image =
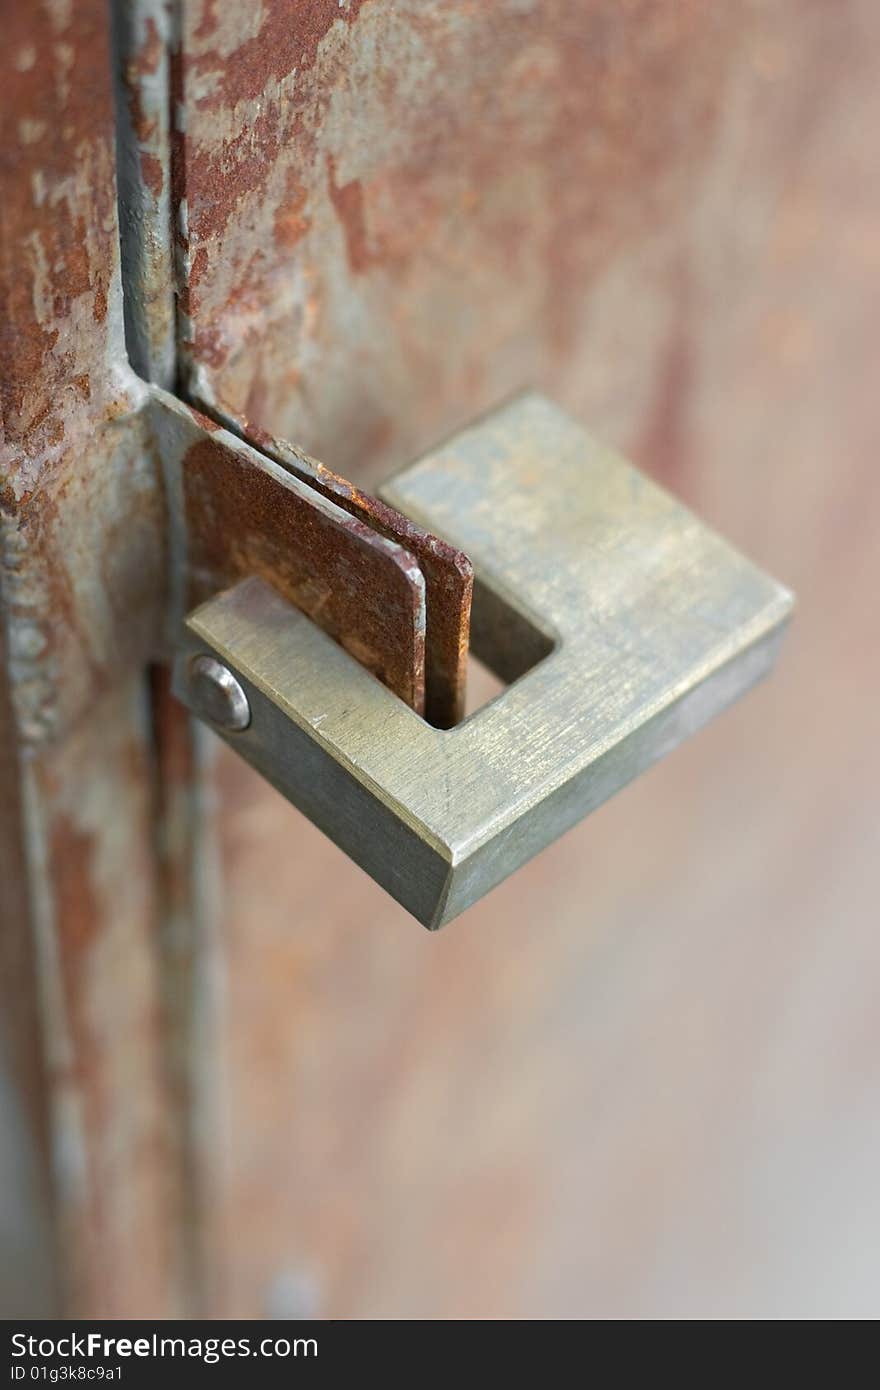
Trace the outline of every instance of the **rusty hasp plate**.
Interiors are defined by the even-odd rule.
[[[451,728],[464,717],[471,604],[473,589],[473,566],[466,555],[444,540],[438,538],[382,500],[362,490],[294,446],[224,408],[218,413],[235,431],[289,471],[380,534],[404,546],[416,558],[424,576],[426,605],[425,665],[425,718],[438,728]]]
[[[346,511],[294,473],[170,395],[154,389],[149,408],[165,473],[171,519],[172,635],[188,609],[240,578],[258,575],[317,624],[417,713],[424,713],[425,580],[414,554]]]

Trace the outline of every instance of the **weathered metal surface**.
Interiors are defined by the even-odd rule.
[[[870,642],[878,558],[876,487],[876,159],[854,133],[878,127],[874,0],[741,2],[725,6],[570,4],[574,34],[558,70],[583,74],[567,93],[544,78],[559,50],[538,40],[511,51],[495,4],[426,6],[416,40],[353,51],[364,18],[404,35],[399,5],[364,4],[354,25],[330,17],[304,114],[334,158],[336,200],[352,225],[355,273],[316,158],[298,299],[284,320],[294,258],[271,253],[257,198],[234,222],[211,271],[240,285],[240,320],[248,328],[247,257],[254,257],[251,345],[223,369],[245,398],[252,380],[268,404],[255,418],[352,472],[409,458],[440,433],[527,380],[540,382],[761,554],[796,578],[805,604],[784,671],[753,704],[593,822],[590,843],[571,836],[486,906],[477,930],[433,939],[403,931],[399,912],[224,747],[214,782],[224,866],[224,950],[229,962],[229,1108],[236,1121],[223,1200],[212,1212],[237,1238],[223,1273],[227,1314],[265,1316],[272,1290],[303,1264],[328,1316],[733,1316],[872,1307],[875,1058],[876,662]],[[0,326],[5,380],[30,399],[12,468],[46,476],[44,448],[66,426],[55,464],[70,486],[44,494],[86,522],[102,495],[77,503],[82,449],[99,470],[104,436],[61,360],[87,348],[91,289],[71,296],[84,330],[46,306],[67,296],[57,268],[78,254],[100,287],[99,222],[109,163],[100,155],[95,194],[71,204],[45,142],[29,176],[48,196],[32,242],[6,242],[21,190],[9,182],[24,156],[13,121],[0,151],[7,199],[0,207],[4,290],[29,307],[36,262],[45,339]],[[102,14],[82,0],[76,6],[4,5],[3,108],[38,51],[74,99],[100,104],[100,80],[78,41]],[[39,639],[16,610],[16,710],[35,709],[25,681],[44,682],[59,718],[87,707],[78,636],[53,623],[53,667],[32,654]],[[72,514],[57,573],[81,613],[74,563],[87,578],[100,551]],[[255,31],[266,8],[215,5],[217,25]],[[49,210],[83,214],[85,235],[47,242]],[[138,554],[126,574],[123,527],[108,571],[137,597]],[[148,610],[120,601],[115,649],[135,654],[131,616]],[[532,153],[546,113],[557,121],[557,148]],[[118,783],[112,824],[130,820],[132,787]],[[289,932],[289,902],[295,898],[318,926]],[[53,103],[44,97],[20,111],[28,135]],[[265,209],[296,233],[296,197]],[[105,1270],[121,1305],[136,1270]],[[451,24],[473,35],[486,15],[481,44],[449,43]],[[27,611],[46,613],[34,564]],[[60,106],[54,106],[55,142],[73,146]],[[631,844],[640,825],[651,851],[634,865]],[[233,169],[248,137],[223,136]],[[255,326],[260,312],[278,321],[270,342]],[[351,933],[354,912],[370,912],[370,933]],[[113,717],[106,703],[91,705],[105,732]],[[271,261],[278,298],[259,279]],[[551,316],[569,345],[552,349]],[[538,33],[524,3],[520,32]],[[90,763],[111,758],[103,737]],[[843,1253],[840,1230],[859,1233]]]
[[[3,441],[0,470],[5,595],[12,619],[9,654],[13,700],[22,735],[36,742],[50,738],[78,719],[100,693],[118,682],[121,667],[135,668],[157,644],[164,603],[163,507],[154,460],[140,421],[141,389],[125,366],[116,221],[113,112],[109,89],[106,17],[100,5],[86,4],[69,20],[48,4],[7,8],[3,62],[2,137],[2,281],[5,303],[0,335]]]
[[[222,941],[228,966],[225,1056],[233,1129],[218,1212],[235,1239],[221,1310],[228,1316],[280,1316],[298,1294],[327,1318],[876,1316],[878,1221],[877,788],[880,783],[880,651],[872,640],[880,580],[880,513],[876,393],[880,168],[868,133],[880,128],[880,10],[874,0],[795,0],[703,6],[705,23],[731,27],[727,39],[662,51],[686,9],[675,0],[645,8],[607,1],[601,8],[613,47],[596,42],[593,82],[571,99],[596,117],[559,135],[580,148],[587,221],[550,238],[552,210],[567,198],[549,152],[546,180],[559,202],[515,201],[509,218],[520,238],[493,256],[483,199],[458,218],[458,245],[429,234],[448,214],[441,198],[395,229],[413,254],[394,269],[370,267],[287,338],[264,368],[271,400],[310,423],[259,417],[340,467],[412,457],[452,421],[534,379],[760,561],[794,581],[802,603],[775,678],[470,911],[468,929],[427,935],[224,743],[211,776],[224,877]],[[440,87],[465,85],[470,55],[460,51],[434,85],[438,122],[409,188],[399,179],[398,208],[411,214],[430,185],[455,189],[478,155],[453,143]],[[352,151],[378,105],[365,51],[347,95],[340,80],[323,110]],[[531,90],[500,74],[468,136],[477,145],[484,127],[504,168],[493,115],[496,91],[528,117]],[[324,247],[309,241],[315,287],[346,273],[336,224],[326,220]],[[575,324],[570,354],[548,357],[544,308],[562,296]],[[523,129],[509,131],[510,185],[541,191]],[[631,130],[649,120],[674,135],[656,159],[637,164]],[[436,73],[422,50],[411,108],[397,122],[401,147]],[[551,260],[575,240],[572,280],[550,296]],[[402,365],[394,334],[416,317],[420,354]],[[620,240],[589,269],[586,244],[617,226]],[[400,50],[385,67],[388,99],[410,71]],[[378,190],[364,180],[366,234],[376,229]],[[437,287],[433,337],[421,293],[430,271]],[[701,131],[692,98],[704,81],[714,87]],[[451,6],[422,4],[426,25],[441,29]]]
[[[5,985],[15,991],[21,1077],[29,1075],[38,992],[47,1089],[35,1103],[34,1126],[48,1112],[67,1310],[87,1314],[173,1311],[183,1307],[181,1268],[192,1269],[194,1166],[203,1189],[206,1123],[194,1158],[183,1109],[165,1106],[168,1055],[158,1026],[165,996],[173,1015],[171,1076],[195,1076],[193,992],[169,990],[162,973],[194,948],[187,893],[179,887],[199,831],[184,781],[159,800],[178,853],[155,857],[152,735],[137,685],[147,660],[162,652],[177,596],[168,586],[167,508],[150,394],[127,366],[114,171],[115,137],[107,6],[91,0],[70,9],[47,2],[3,8],[0,265],[4,302],[0,331],[2,570],[10,751],[3,765],[10,830],[5,899],[18,917],[7,944],[18,943]],[[129,206],[138,230],[125,236],[128,253],[146,226],[152,234],[162,221],[166,188],[150,159],[161,156],[165,134],[163,29],[152,30],[140,6],[119,37],[127,111],[137,159]],[[164,241],[147,238],[132,276],[129,341],[142,344],[141,371],[170,380]],[[321,514],[351,538],[357,524],[319,498]],[[352,558],[389,545],[374,536],[349,546]],[[418,703],[418,677],[392,674],[402,692]],[[180,1103],[209,1090],[201,1073]],[[32,929],[39,937],[35,962],[23,946]],[[178,944],[164,953],[158,943],[164,931]],[[207,974],[214,968],[208,947],[200,958]]]
[[[173,535],[171,562],[178,586],[172,600],[175,622],[192,606],[240,577],[259,575],[316,622],[414,710],[424,710],[425,582],[416,559],[404,547],[386,538],[256,449],[171,397],[156,392],[148,409],[165,469]]]
[[[59,1237],[59,1279],[67,1309],[85,1316],[122,1317],[148,1310],[159,1317],[176,1309],[173,1214],[177,1176],[171,1163],[170,1136],[176,1117],[168,1105],[164,1076],[156,934],[159,918],[154,876],[152,756],[144,694],[136,677],[95,704],[92,717],[45,758],[28,760],[24,772],[27,842],[54,1157],[54,1205]]]
[[[4,46],[0,58],[0,283],[4,299],[0,324],[2,596],[13,758],[4,766],[4,806],[15,825],[14,861],[2,870],[22,885],[9,935],[33,932],[34,970],[29,981],[3,974],[3,993],[30,988],[38,1003],[46,1085],[35,1101],[48,1117],[62,1288],[66,1310],[90,1316],[174,1312],[171,1230],[175,1175],[168,1156],[155,953],[158,908],[154,890],[151,745],[138,671],[160,640],[165,606],[164,510],[160,482],[145,427],[142,389],[125,364],[114,171],[114,115],[110,85],[109,8],[99,0],[72,5],[3,5]]]
[[[610,265],[686,222],[724,110],[727,75],[735,70],[755,17],[752,3],[574,0],[312,1],[267,0],[258,7],[197,0],[185,7],[180,78],[183,118],[176,154],[186,321],[182,326],[182,353],[198,395],[227,406],[361,482],[408,461],[518,387],[544,385],[584,418],[595,418],[594,398],[623,368],[590,352],[594,307],[590,294]]]
[[[245,438],[378,533],[400,544],[415,557],[424,576],[426,612],[425,656],[425,716],[430,724],[442,728],[453,727],[464,715],[471,606],[473,587],[473,566],[465,554],[429,532],[381,500],[360,489],[285,441],[278,440],[254,423],[235,418],[228,412],[221,412]]]
[[[552,654],[456,729],[434,730],[391,699],[258,579],[251,579],[204,605],[188,618],[186,640],[175,663],[175,691],[200,714],[192,658],[204,650],[239,678],[250,704],[248,726],[222,735],[426,926],[439,928],[732,702],[771,668],[792,603],[792,596],[636,471],[597,445],[549,401],[531,394],[486,419],[395,479],[390,494],[398,504],[451,538],[465,540],[494,611],[478,654],[492,669],[497,638],[511,609],[539,630]]]
[[[158,929],[163,1057],[168,1082],[169,1108],[176,1122],[169,1125],[168,1142],[177,1183],[174,1188],[173,1254],[176,1304],[188,1317],[205,1314],[223,1281],[224,1257],[216,1215],[222,1157],[222,1048],[219,1027],[223,980],[223,959],[217,935],[218,905],[212,810],[206,803],[205,780],[211,761],[204,732],[171,695],[169,667],[157,666],[151,671],[150,706],[155,765],[155,837],[158,865],[157,879],[161,910]]]
[[[174,12],[173,0],[125,0],[111,5],[117,105],[117,173],[127,349],[132,366],[143,378],[173,390],[176,374],[176,328],[174,251],[171,230],[170,132],[171,128],[170,67]]]
[[[50,1198],[48,1113],[45,1104],[45,1075],[38,1002],[35,989],[35,948],[26,856],[27,839],[24,826],[19,755],[5,656],[5,625],[0,621],[0,793],[3,807],[0,816],[0,1064],[6,1077],[5,1093],[14,1095],[24,1121],[22,1126],[31,1155],[32,1191],[47,1210]],[[27,1301],[22,1298],[18,1307],[27,1308]],[[36,1299],[32,1308],[40,1309]]]

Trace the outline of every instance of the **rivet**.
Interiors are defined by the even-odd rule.
[[[189,665],[189,689],[195,712],[209,723],[230,732],[241,732],[249,726],[251,718],[250,707],[244,689],[230,670],[214,657],[207,654],[199,654],[192,658]]]

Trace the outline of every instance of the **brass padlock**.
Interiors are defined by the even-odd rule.
[[[238,712],[236,728],[212,715],[220,734],[421,922],[434,929],[449,921],[724,708],[770,669],[794,601],[791,593],[738,553],[660,487],[596,442],[552,403],[532,393],[493,413],[397,476],[382,491],[386,500],[471,556],[476,575],[471,648],[509,687],[450,731],[432,728],[263,581],[252,577],[213,597],[190,615],[175,663],[175,692],[196,714],[204,714],[205,661],[219,664]]]

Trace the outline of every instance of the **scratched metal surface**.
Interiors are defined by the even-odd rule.
[[[486,258],[462,361],[460,277],[478,283],[467,254],[482,234],[463,211],[453,233],[439,189],[463,189],[479,154],[453,139],[454,103],[443,104],[442,70],[458,103],[471,75],[470,111],[497,98],[447,43],[425,59],[437,124],[399,119],[394,142],[414,145],[405,177],[370,180],[368,141],[345,145],[357,112],[379,110],[367,38],[403,8],[369,3],[337,26],[301,82],[315,100],[305,115],[336,159],[336,189],[362,174],[365,248],[386,253],[355,274],[315,156],[312,224],[298,245],[316,298],[302,318],[249,301],[269,327],[270,358],[230,355],[216,368],[241,395],[265,393],[260,418],[340,465],[416,449],[459,409],[467,417],[481,392],[504,395],[526,372],[800,594],[784,664],[763,689],[438,937],[426,937],[232,754],[220,752],[214,777],[225,878],[226,1070],[230,1116],[220,1216],[231,1231],[223,1309],[244,1315],[310,1310],[331,1316],[840,1316],[878,1313],[880,1021],[877,936],[880,665],[873,633],[880,573],[880,476],[876,467],[880,181],[869,133],[880,125],[880,11],[866,0],[788,0],[714,7],[589,5],[595,80],[569,99],[591,116],[573,135],[582,222],[531,236],[514,171],[509,225],[523,235]],[[245,203],[220,238],[227,252],[205,294],[248,262]],[[542,312],[552,281],[568,323],[567,349],[553,352]],[[253,276],[275,259],[254,206]],[[383,91],[406,87],[401,51],[388,50]],[[509,134],[512,171],[521,170],[530,139],[528,122]],[[512,113],[533,89],[501,81]],[[650,120],[658,132],[656,158],[642,158]],[[218,5],[215,47],[221,25],[247,22]],[[430,15],[421,33],[444,34],[443,16]]]

